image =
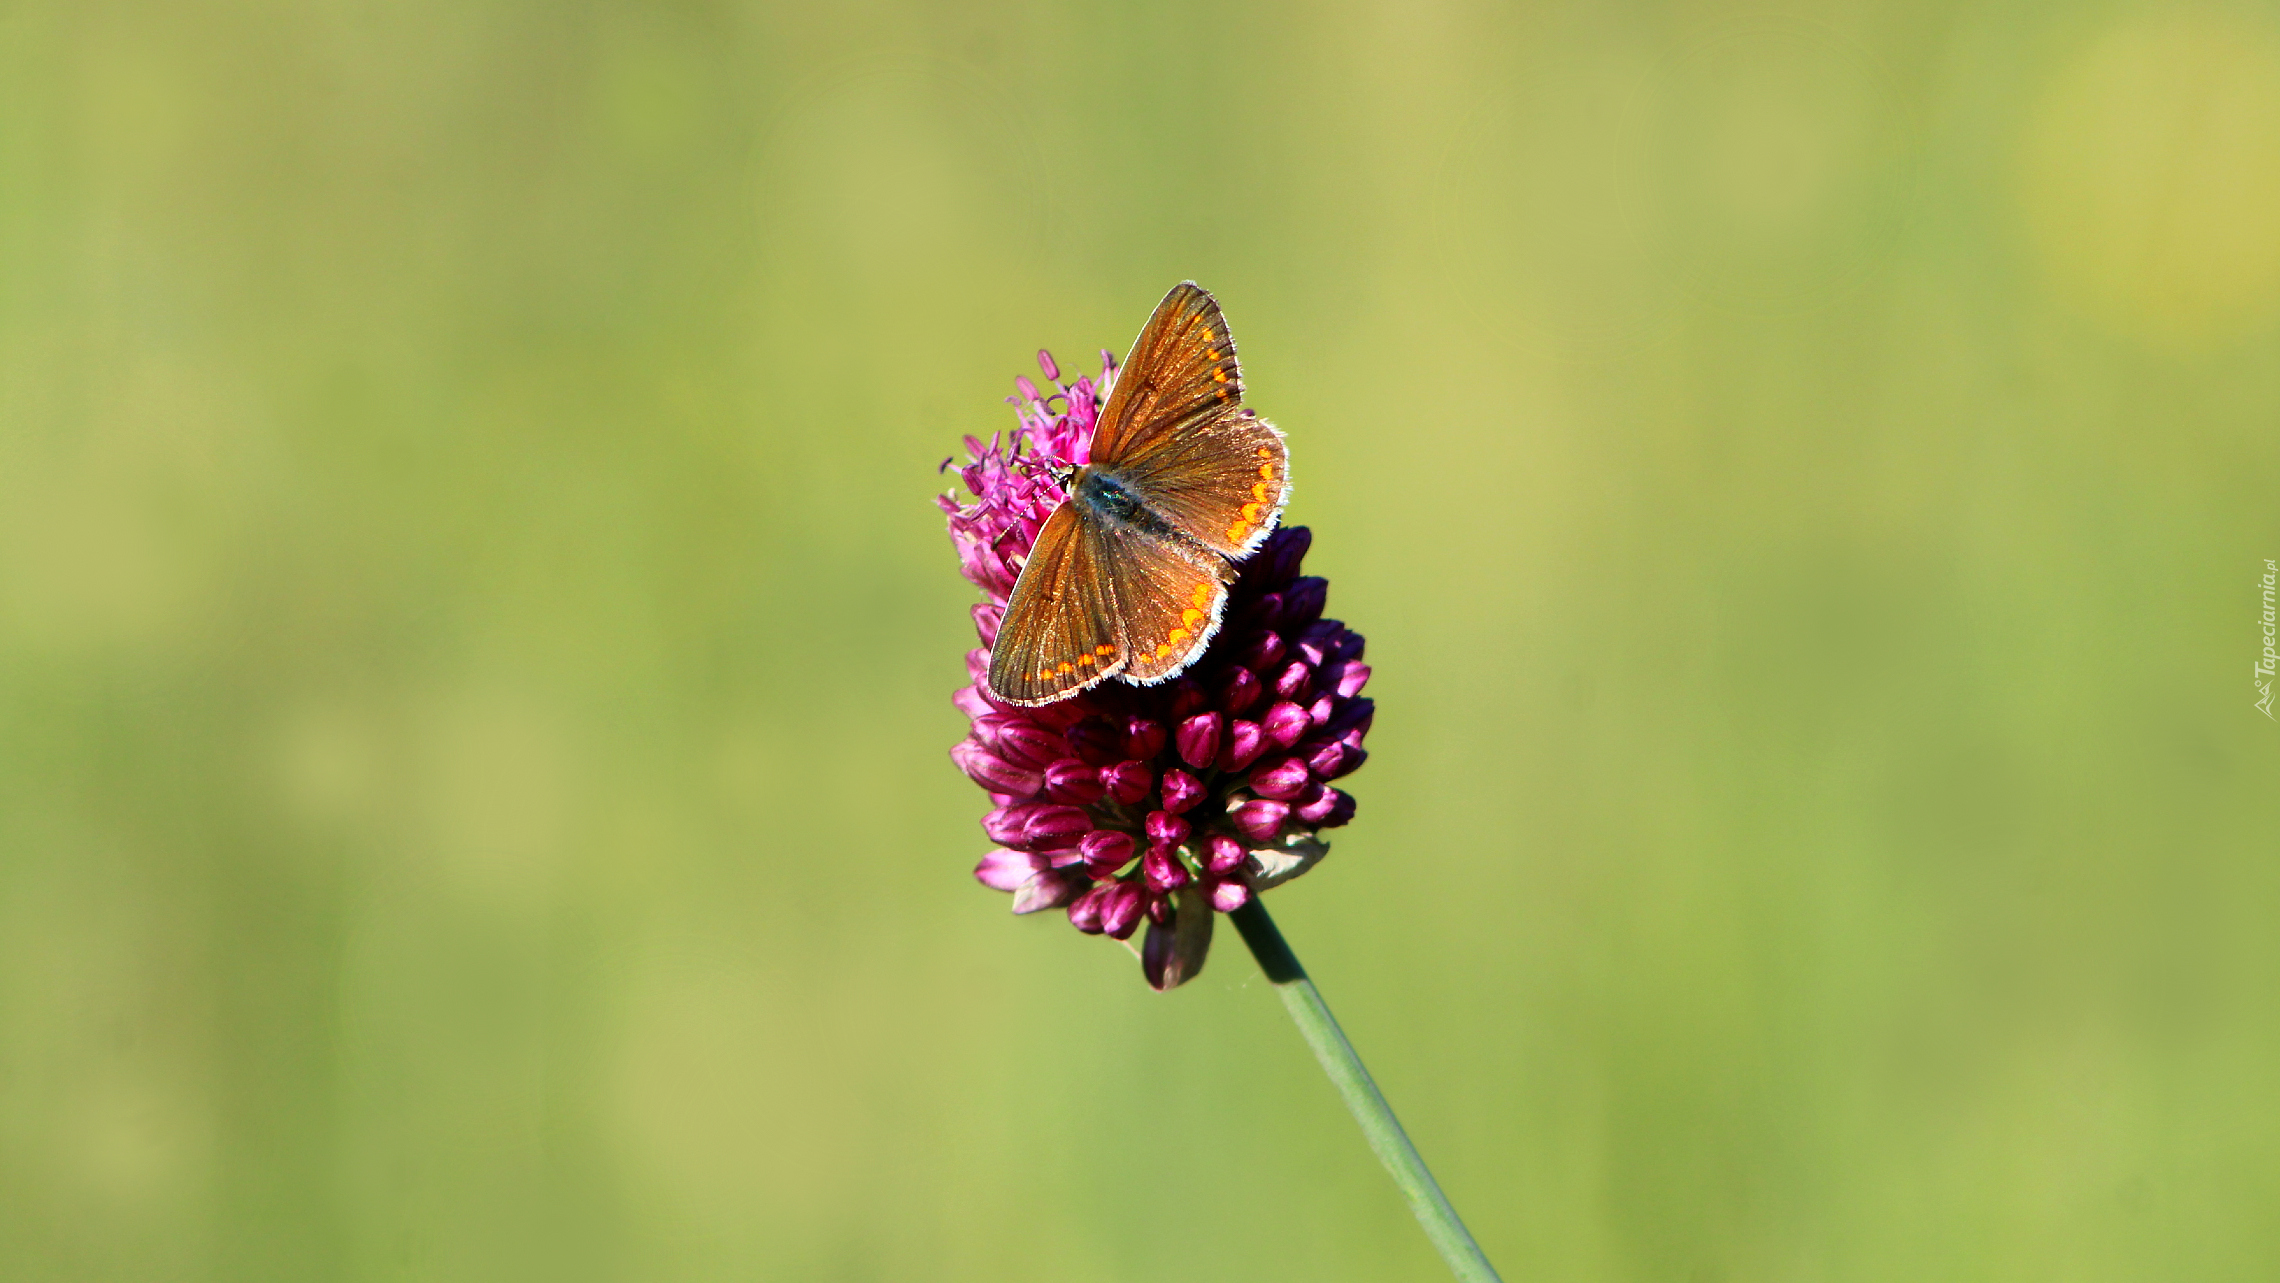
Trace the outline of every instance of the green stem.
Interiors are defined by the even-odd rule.
[[[1404,1194],[1427,1235],[1457,1278],[1469,1283],[1500,1283],[1498,1276],[1445,1197],[1383,1096],[1258,898],[1229,915],[1364,1132],[1366,1139]]]

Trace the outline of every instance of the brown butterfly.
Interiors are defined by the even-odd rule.
[[[988,686],[1005,703],[1035,707],[1068,697],[1112,677],[1143,686],[1163,682],[1198,658],[1219,626],[1234,565],[1260,545],[1274,527],[1289,497],[1287,453],[1280,431],[1240,403],[1242,383],[1233,340],[1216,300],[1193,282],[1181,283],[1163,299],[1134,344],[1101,413],[1091,445],[1091,462],[1062,480],[1069,495],[1045,522],[1014,587],[990,657]]]

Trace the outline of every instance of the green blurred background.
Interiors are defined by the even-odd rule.
[[[2270,7],[1893,3],[1182,6],[407,3],[10,4],[0,17],[0,1276],[12,1280],[1433,1280],[1441,1268],[1231,932],[1196,984],[1156,996],[1129,955],[975,885],[982,795],[949,765],[970,603],[930,500],[960,436],[1010,424],[1002,398],[1042,344],[1087,369],[1184,276],[1219,292],[1245,351],[1253,403],[1283,425],[1333,611],[1369,636],[1381,714],[1336,853],[1271,903],[1492,1258],[1517,1280],[2268,1280],[2279,1257],[2280,728],[2252,709],[2263,559],[2280,555],[2280,28]]]

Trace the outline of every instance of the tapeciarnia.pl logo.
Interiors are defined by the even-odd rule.
[[[2255,706],[2269,718],[2275,720],[2273,682],[2276,666],[2280,658],[2275,649],[2276,627],[2276,590],[2280,590],[2280,565],[2272,559],[2265,559],[2266,569],[2261,581],[2262,595],[2261,623],[2263,644],[2262,653],[2255,670],[2255,685],[2259,696]]]

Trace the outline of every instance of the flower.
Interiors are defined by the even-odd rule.
[[[1011,894],[1017,915],[1061,907],[1078,930],[1126,941],[1147,922],[1141,960],[1148,983],[1165,991],[1195,976],[1205,962],[1215,917],[1312,868],[1329,850],[1319,833],[1352,819],[1354,799],[1332,784],[1362,765],[1373,712],[1363,638],[1324,614],[1327,582],[1299,572],[1312,538],[1306,527],[1282,527],[1239,565],[1220,631],[1199,660],[1172,682],[1146,687],[1111,680],[1056,703],[1022,708],[993,700],[986,684],[989,651],[1023,560],[1044,521],[1065,496],[1052,474],[1087,462],[1090,437],[1117,371],[1112,354],[1102,351],[1103,375],[1063,384],[1050,353],[1038,353],[1051,393],[1020,377],[1014,430],[987,443],[966,437],[967,462],[957,470],[973,501],[939,495],[962,573],[986,595],[972,610],[981,645],[966,656],[969,681],[952,699],[973,725],[950,758],[991,797],[982,830],[995,845],[973,871],[982,884]]]

